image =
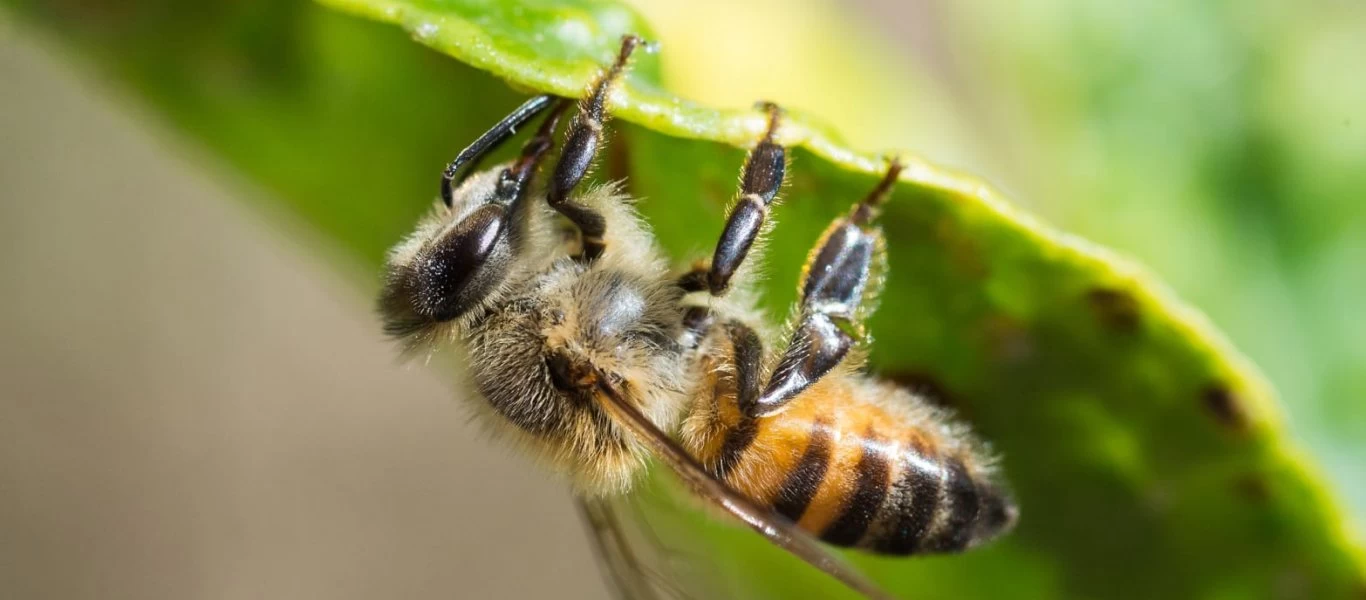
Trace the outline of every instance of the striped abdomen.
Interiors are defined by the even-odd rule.
[[[1008,531],[1015,521],[1015,507],[972,442],[914,395],[891,385],[857,376],[831,376],[806,390],[781,413],[760,419],[744,419],[736,407],[733,393],[724,381],[716,381],[715,393],[698,397],[682,430],[684,444],[711,472],[751,499],[780,513],[827,543],[889,554],[960,551]]]

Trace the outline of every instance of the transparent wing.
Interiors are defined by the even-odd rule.
[[[604,575],[619,600],[691,600],[694,596],[687,594],[679,582],[684,580],[678,572],[677,556],[657,538],[644,520],[630,498],[579,498],[577,502]]]
[[[861,573],[832,555],[808,534],[789,521],[755,504],[709,474],[706,470],[671,439],[657,428],[630,403],[605,374],[599,373],[596,382],[604,402],[600,404],[614,421],[634,435],[651,450],[660,461],[668,465],[689,489],[700,498],[715,505],[739,519],[773,543],[872,600],[893,600],[890,596]]]

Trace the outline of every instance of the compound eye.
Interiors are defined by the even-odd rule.
[[[421,253],[413,267],[413,304],[416,313],[434,321],[447,321],[458,317],[480,302],[501,282],[510,261],[509,243],[505,234],[508,216],[504,207],[494,204],[487,204],[470,213],[454,228],[435,241]]]

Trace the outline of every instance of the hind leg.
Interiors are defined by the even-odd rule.
[[[787,346],[750,413],[757,417],[776,413],[791,399],[809,387],[841,363],[855,345],[865,338],[864,322],[875,307],[885,269],[885,241],[881,230],[874,222],[879,206],[889,194],[902,168],[899,162],[893,161],[878,186],[846,215],[835,220],[826,230],[809,255],[805,266],[795,326]]]

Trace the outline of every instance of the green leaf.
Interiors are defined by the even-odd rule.
[[[998,18],[988,3],[956,2],[945,53],[960,57],[973,96],[995,127],[991,147],[1018,159],[1016,188],[1046,200],[1038,209],[1064,226],[1130,250],[1209,314],[1262,367],[1284,397],[1292,428],[1324,462],[1359,517],[1366,515],[1366,478],[1359,477],[1361,457],[1366,455],[1366,411],[1359,410],[1366,393],[1366,323],[1357,318],[1356,299],[1366,293],[1366,203],[1366,169],[1361,169],[1366,137],[1366,79],[1347,76],[1366,53],[1366,3],[1190,3],[1098,4],[1080,0],[1029,0],[1017,10],[1032,15],[1028,21]]]
[[[873,320],[875,368],[951,405],[997,448],[1023,508],[1019,530],[998,544],[960,556],[910,559],[854,558],[886,587],[908,598],[1015,597],[1151,598],[1353,597],[1366,588],[1362,555],[1348,540],[1342,512],[1303,457],[1286,441],[1273,393],[1255,370],[1194,310],[1182,304],[1139,267],[1083,240],[1052,230],[1014,208],[987,185],[902,152],[909,165],[884,217],[890,241],[891,275],[882,308]],[[323,237],[370,273],[434,195],[439,167],[461,146],[517,104],[519,96],[497,79],[517,88],[577,96],[613,53],[622,32],[652,33],[630,9],[607,1],[327,0],[336,8],[404,27],[414,39],[477,68],[420,49],[392,30],[300,4],[259,1],[205,6],[191,19],[168,0],[91,8],[75,1],[16,4],[102,58],[107,69],[185,130],[271,191],[263,203],[290,211],[299,227]],[[676,98],[665,90],[656,56],[643,56],[611,104],[621,136],[606,171],[625,174],[662,243],[681,260],[711,245],[734,187],[742,151],[762,130],[762,116],[751,110],[719,110]],[[874,184],[883,154],[850,150],[826,127],[797,110],[782,137],[797,150],[769,253],[769,314],[784,315],[804,253],[825,224]],[[839,597],[846,592],[744,530],[710,519],[667,493],[668,483],[654,480],[645,500],[660,529],[744,597]]]

